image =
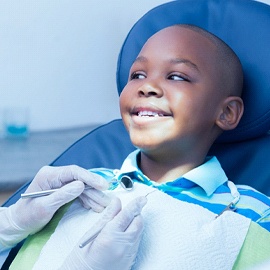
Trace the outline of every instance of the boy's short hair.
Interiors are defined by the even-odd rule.
[[[215,45],[217,49],[219,65],[221,65],[225,68],[222,69],[224,73],[223,81],[227,81],[227,90],[229,95],[241,96],[243,87],[243,72],[241,62],[235,52],[222,40],[218,37],[211,33],[201,28],[194,25],[188,24],[179,24],[175,25],[183,28],[189,29],[198,33],[205,37],[209,40]]]

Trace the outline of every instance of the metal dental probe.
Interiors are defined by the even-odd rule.
[[[129,176],[123,175],[120,180],[112,179],[109,183],[109,184],[113,184],[119,182],[122,187],[127,191],[129,191],[133,189],[133,185],[134,185],[132,180]],[[60,189],[58,187],[57,189],[53,189],[40,191],[28,193],[23,193],[21,194],[21,198],[33,198],[45,196],[49,195],[53,193],[58,190]],[[85,189],[92,189],[92,187],[88,186],[86,186]]]

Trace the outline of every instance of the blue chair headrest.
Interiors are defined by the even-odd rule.
[[[151,10],[142,17],[133,27],[129,33],[123,45],[118,59],[117,74],[117,83],[119,95],[121,93],[128,79],[129,70],[133,62],[148,38],[161,29],[171,25],[183,23],[188,24],[193,24],[205,29],[214,34],[226,42],[235,52],[240,57],[244,72],[244,85],[243,98],[245,106],[245,111],[243,117],[238,126],[235,130],[224,132],[218,142],[232,142],[241,141],[258,137],[267,133],[270,128],[270,55],[269,51],[270,43],[270,6],[262,3],[250,0],[180,0],[167,3],[157,7]]]

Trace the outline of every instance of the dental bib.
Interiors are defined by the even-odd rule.
[[[128,192],[119,187],[110,192],[121,199],[123,207],[135,197],[147,195],[148,202],[142,211],[145,226],[136,261],[132,268],[134,270],[146,270],[153,269],[157,270],[202,269],[232,269],[235,261],[243,244],[250,225],[250,219],[235,213],[231,211],[227,211],[217,218],[215,214],[200,206],[193,204],[177,200],[162,192],[153,188],[136,182],[133,190]],[[43,270],[44,269],[58,269],[62,264],[75,245],[78,245],[82,236],[101,218],[102,214],[83,208],[77,199],[67,211],[59,223],[57,228],[43,248],[39,257],[33,269]]]

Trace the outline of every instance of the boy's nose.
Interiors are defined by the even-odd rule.
[[[139,97],[140,96],[148,97],[152,96],[161,97],[163,94],[163,92],[161,88],[150,83],[145,83],[147,84],[143,84],[138,90]]]

